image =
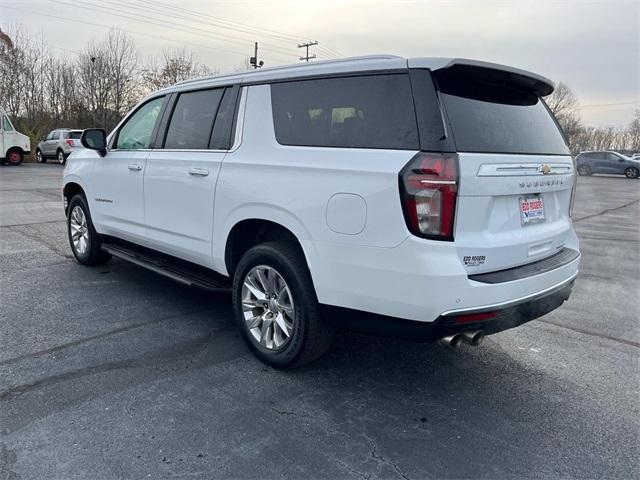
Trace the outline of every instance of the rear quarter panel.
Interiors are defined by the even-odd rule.
[[[225,157],[218,182],[215,201],[213,258],[217,270],[226,271],[224,264],[224,247],[229,232],[241,219],[262,218],[282,224],[296,235],[302,244],[313,275],[323,270],[330,259],[326,259],[327,251],[340,256],[340,245],[363,245],[382,248],[391,248],[400,244],[409,235],[401,208],[398,186],[398,173],[416,152],[404,151],[283,146],[277,143],[274,130],[269,85],[248,87],[241,146]],[[327,212],[329,201],[334,195],[343,193],[360,196],[365,202],[364,226],[342,234],[333,230],[327,224]],[[341,214],[340,222],[348,222],[350,214],[354,224],[362,223],[362,211]]]

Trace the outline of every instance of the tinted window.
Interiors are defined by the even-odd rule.
[[[172,115],[167,132],[164,147],[168,149],[208,149],[213,124],[224,89],[214,89],[180,94]]]
[[[235,90],[229,87],[225,92],[216,117],[210,143],[210,148],[215,149],[227,150],[231,147],[232,141],[230,137],[233,129],[232,127],[235,108],[235,101],[236,97]]]
[[[535,103],[523,105],[490,101],[443,93],[442,97],[451,125],[456,146],[459,151],[478,152],[547,154],[569,154],[563,137],[556,124],[541,99],[536,99]]]
[[[68,138],[73,139],[80,139],[82,135],[82,131],[77,131],[79,132],[69,132]]]
[[[271,85],[273,113],[276,137],[280,144],[302,146],[404,149],[419,149],[416,120],[408,75],[376,75],[368,76],[287,82]]]
[[[123,149],[147,149],[151,147],[152,137],[153,131],[165,97],[161,97],[150,101],[138,109],[126,122],[120,129],[118,133],[116,148]]]

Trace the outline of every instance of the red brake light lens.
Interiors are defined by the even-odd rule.
[[[453,234],[458,188],[458,159],[456,154],[418,153],[404,168],[400,174],[400,189],[403,208],[408,228],[412,233],[421,237],[453,241]]]
[[[74,140],[72,139],[67,139],[66,142],[70,147],[74,147]]]

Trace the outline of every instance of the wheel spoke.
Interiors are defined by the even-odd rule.
[[[264,292],[259,289],[259,287],[258,287],[253,284],[253,280],[251,278],[247,277],[246,281],[244,282],[244,286],[250,291],[253,296],[259,300],[265,300],[266,296]]]
[[[262,321],[262,315],[259,315],[255,316],[245,320],[249,329],[253,329],[259,327]]]
[[[280,330],[283,332],[286,337],[290,337],[290,329],[286,322],[284,317],[282,313],[278,313],[275,318],[275,321]]]
[[[270,291],[270,287],[269,280],[266,275],[268,275],[266,271],[261,269],[256,270],[258,280],[262,286],[262,288],[265,293],[269,293]]]

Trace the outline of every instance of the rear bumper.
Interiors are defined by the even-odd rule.
[[[336,326],[370,333],[421,342],[433,341],[445,336],[467,331],[481,330],[486,334],[492,334],[513,328],[540,317],[558,308],[569,298],[575,279],[575,274],[572,278],[540,293],[499,305],[489,305],[479,308],[446,312],[433,322],[424,322],[407,320],[337,307],[323,306],[325,317]]]
[[[552,258],[512,270],[498,284],[475,280],[463,265],[462,256],[466,254],[459,251],[454,243],[430,241],[411,236],[395,248],[380,248],[352,245],[332,245],[329,249],[322,244],[314,244],[320,262],[310,256],[309,263],[319,301],[323,304],[369,312],[390,317],[428,323],[432,323],[451,311],[475,311],[489,305],[506,305],[515,300],[530,298],[573,279],[578,272],[580,260],[577,238],[571,228],[564,236],[565,246],[572,255],[557,262]],[[547,270],[548,264],[553,261],[553,268]],[[521,277],[522,271],[527,271],[527,276]]]

